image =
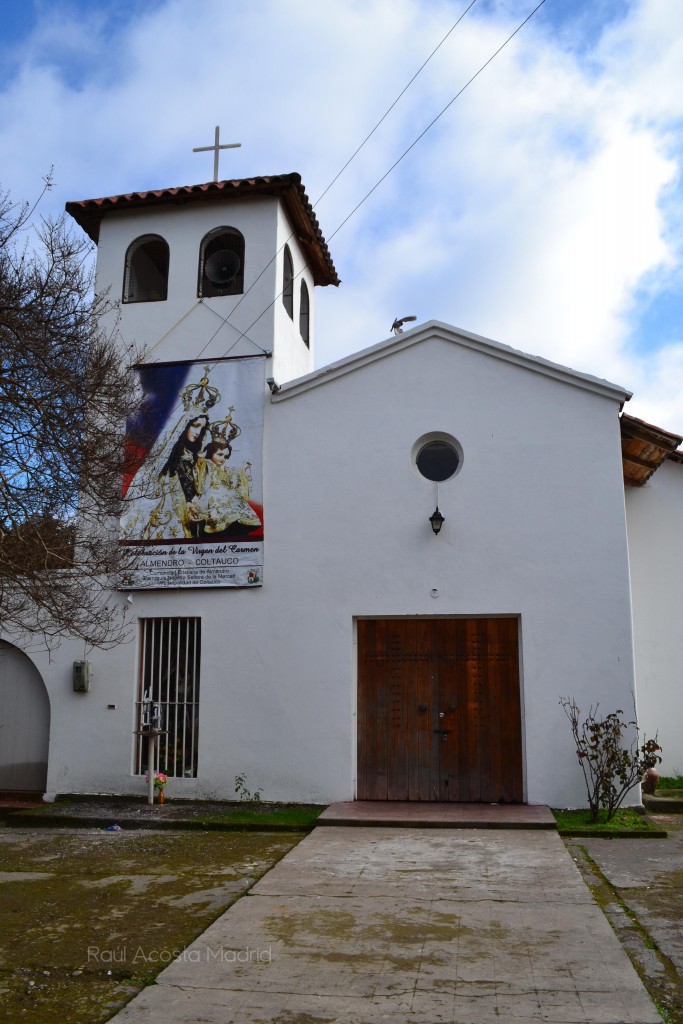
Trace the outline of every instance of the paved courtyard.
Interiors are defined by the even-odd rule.
[[[3,924],[0,994],[6,1019],[12,1022],[90,1024],[108,1019],[126,999],[143,990],[115,1019],[118,1023],[244,1021],[320,1024],[330,1021],[463,1021],[644,1022],[660,1020],[623,952],[627,950],[671,1024],[683,1024],[683,815],[657,816],[657,823],[669,830],[669,839],[568,839],[568,851],[553,831],[493,830],[485,826],[442,829],[431,819],[422,827],[321,827],[297,846],[300,836],[196,831],[179,833],[172,822],[157,822],[157,809],[83,806],[83,827],[20,828],[8,821],[0,830],[0,914]],[[107,832],[108,814],[123,821],[124,831]],[[141,815],[149,826],[164,825],[172,831],[139,830]],[[158,968],[178,958],[153,984]]]
[[[224,1024],[297,1024],[401,1022],[408,1024],[551,1021],[560,1024],[658,1024],[660,1017],[602,911],[597,906],[557,833],[548,832],[341,827],[317,828],[232,907],[115,1018],[117,1024],[213,1022]]]

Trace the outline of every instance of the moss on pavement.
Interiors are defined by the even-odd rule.
[[[161,969],[302,838],[303,833],[106,831],[99,829],[22,829],[10,824],[0,829],[0,918],[3,923],[0,945],[0,994],[6,1022],[34,1024],[91,1024],[107,1020],[144,985],[151,983]]]

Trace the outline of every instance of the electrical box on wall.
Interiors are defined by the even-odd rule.
[[[87,661],[77,661],[73,663],[73,690],[76,692],[88,692],[90,688],[91,676],[91,664]]]

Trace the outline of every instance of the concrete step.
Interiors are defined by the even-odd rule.
[[[430,828],[535,829],[552,830],[556,829],[555,817],[546,805],[415,802],[383,801],[357,801],[331,804],[316,821],[319,826],[345,825]]]

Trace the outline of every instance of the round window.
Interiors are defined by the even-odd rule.
[[[460,455],[452,444],[444,440],[431,440],[421,446],[416,456],[415,463],[420,474],[429,480],[439,482],[445,481],[455,474],[460,463]]]

